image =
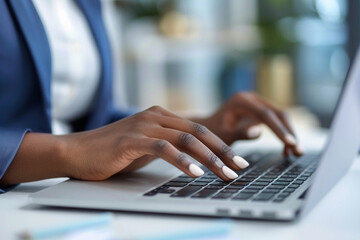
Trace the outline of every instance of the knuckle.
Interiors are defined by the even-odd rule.
[[[278,113],[280,117],[281,118],[285,120],[288,120],[289,118],[288,114],[282,111],[278,111],[280,112]]]
[[[195,137],[192,135],[188,133],[181,133],[179,136],[179,144],[182,145],[188,145],[195,141]]]
[[[151,112],[150,112],[147,110],[144,111],[140,113],[139,112],[138,119],[141,121],[148,121],[152,119],[152,116]]]
[[[158,106],[159,105],[155,105],[151,107],[147,110],[149,110],[154,112],[158,112],[162,110],[162,107]]]
[[[188,158],[185,153],[180,153],[176,158],[176,164],[180,166],[185,166],[187,165],[189,161]]]
[[[239,100],[248,99],[252,97],[253,96],[255,95],[251,92],[239,92],[235,94],[235,98],[237,98]]]
[[[167,150],[169,146],[170,145],[168,141],[164,140],[157,140],[153,145],[153,149],[157,152],[163,152]]]
[[[232,150],[228,145],[224,144],[221,146],[221,154],[225,155],[233,152],[232,151]]]
[[[208,132],[209,131],[206,127],[202,125],[197,123],[193,123],[192,126],[193,132],[196,134],[204,134]]]
[[[234,98],[238,100],[242,100],[244,97],[244,92],[238,92],[234,94]]]
[[[267,108],[263,109],[262,109],[259,114],[260,114],[260,117],[264,119],[268,119],[273,117],[274,116],[274,112],[271,110]]]
[[[141,122],[136,122],[134,123],[133,123],[131,127],[130,126],[130,130],[133,132],[131,133],[140,133],[138,132],[142,133],[143,131],[143,123]]]
[[[212,166],[216,165],[217,161],[218,161],[218,157],[212,152],[210,152],[212,151],[208,152],[207,156],[210,164]]]

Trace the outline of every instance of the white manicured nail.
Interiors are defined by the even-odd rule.
[[[194,165],[193,163],[189,165],[189,169],[191,173],[197,177],[199,177],[203,175],[204,173],[204,172],[200,167],[195,164]]]
[[[250,138],[254,138],[258,137],[261,133],[262,131],[262,127],[257,125],[255,126],[250,127],[247,131],[247,136]]]
[[[230,179],[234,179],[238,177],[238,175],[232,170],[226,166],[224,166],[223,165],[222,170],[224,174],[224,175]]]
[[[304,154],[304,151],[302,147],[301,146],[297,146],[296,149],[300,154]]]
[[[296,140],[292,135],[288,134],[287,136],[286,134],[286,138],[285,136],[287,143],[289,143],[291,145],[296,145],[297,144]]]
[[[233,159],[232,159],[235,164],[242,169],[243,169],[249,166],[249,163],[243,158],[239,156],[234,156]]]

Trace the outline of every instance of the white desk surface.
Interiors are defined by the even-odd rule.
[[[347,239],[360,239],[360,160],[357,159],[349,172],[317,206],[305,218],[298,222],[287,223],[235,220],[235,227],[231,235],[233,239],[264,239],[269,240],[294,239]],[[8,240],[16,239],[17,234],[26,229],[31,230],[72,222],[88,218],[99,213],[99,211],[66,209],[48,208],[28,203],[28,195],[59,182],[65,179],[54,179],[23,184],[10,192],[0,195],[0,239]],[[116,231],[125,239],[150,235],[161,232],[191,228],[213,222],[214,219],[203,218],[134,214],[116,212],[115,221]],[[320,141],[304,141],[305,145],[312,146]],[[261,139],[258,143],[264,142]]]

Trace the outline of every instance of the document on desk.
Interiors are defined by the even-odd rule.
[[[150,236],[144,237],[133,235],[131,237],[122,235],[121,232],[115,233],[114,229],[111,228],[93,229],[80,232],[76,232],[65,237],[61,240],[86,240],[90,239],[95,240],[236,240],[230,237],[230,234],[233,226],[231,221],[227,220],[219,220],[212,223],[200,226],[200,227],[178,231],[166,232],[166,229],[163,233]]]
[[[232,221],[228,220],[217,220],[207,224],[178,231],[165,230],[158,234],[157,233],[149,236],[140,236],[135,233],[131,236],[124,236],[119,228],[114,227],[115,217],[109,213],[104,213],[94,217],[78,222],[58,226],[54,226],[50,228],[27,231],[21,234],[23,239],[40,239],[63,240],[86,240],[90,239],[95,240],[235,240],[229,237],[229,236],[233,227]],[[140,232],[139,232],[139,234],[145,234]]]

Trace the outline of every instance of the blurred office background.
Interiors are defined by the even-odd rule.
[[[301,113],[313,116],[322,127],[328,127],[335,104],[350,64],[356,50],[360,35],[360,2],[356,0],[103,0],[105,17],[114,50],[114,59],[116,67],[114,91],[117,106],[143,109],[156,104],[181,114],[197,113],[202,114],[210,113],[232,94],[239,91],[254,91],[285,109],[300,109]]]

